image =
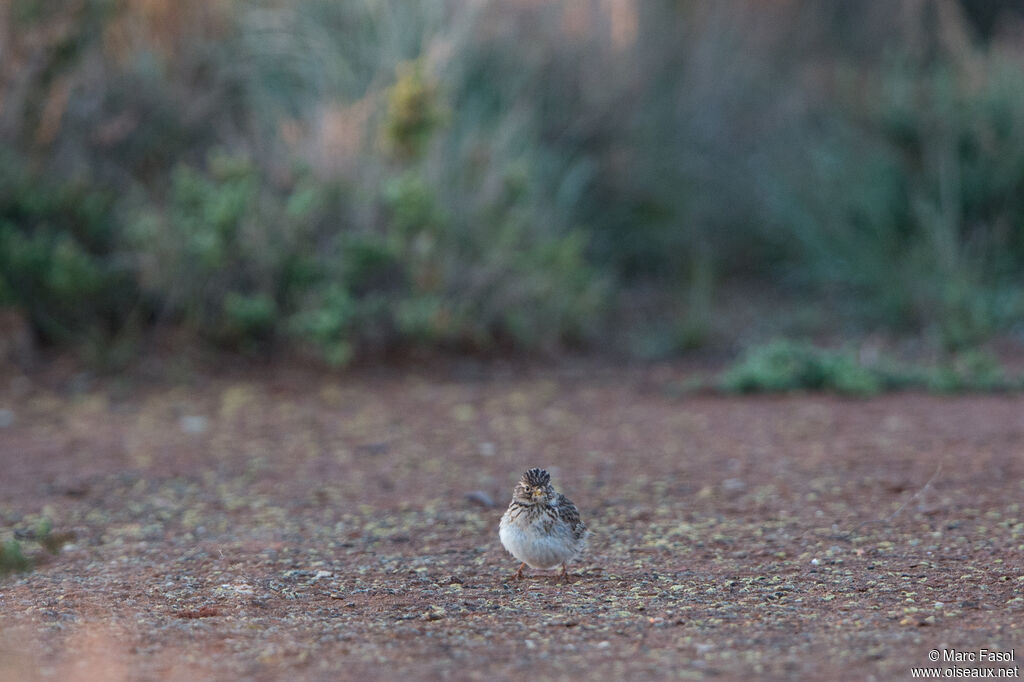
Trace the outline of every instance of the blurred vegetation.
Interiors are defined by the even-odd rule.
[[[991,355],[975,349],[952,354],[939,363],[926,365],[901,362],[885,357],[863,362],[854,351],[823,349],[808,343],[785,340],[777,340],[750,349],[719,377],[716,387],[726,392],[747,393],[769,393],[807,391],[825,391],[856,396],[872,395],[887,390],[917,389],[940,393],[1019,390],[1024,387],[1020,378],[1015,378]]]
[[[21,572],[31,570],[32,566],[31,562],[24,556],[19,542],[15,540],[10,540],[0,545],[0,577],[10,573]]]
[[[47,517],[40,517],[31,527],[14,530],[12,538],[0,543],[0,578],[11,573],[29,571],[33,569],[40,558],[44,555],[37,551],[26,555],[25,547],[27,542],[30,546],[35,546],[51,555],[57,555],[63,547],[74,539],[74,533],[67,531],[54,533],[52,523]]]
[[[640,354],[672,353],[727,339],[720,292],[728,284],[800,299],[843,300],[824,325],[922,336],[953,352],[1018,326],[1024,309],[1024,59],[1010,14],[963,12],[957,2],[865,2],[854,14],[840,1],[768,3],[658,0],[639,2],[397,1],[80,0],[73,3],[13,0],[0,7],[0,302],[21,308],[41,343],[77,345],[99,361],[121,362],[153,331],[183,330],[198,340],[251,354],[298,348],[336,364],[423,347],[477,352],[504,348],[548,352],[577,347],[617,348],[627,328],[651,328]],[[839,356],[771,345],[725,381],[737,391],[780,383],[869,392],[892,381]]]

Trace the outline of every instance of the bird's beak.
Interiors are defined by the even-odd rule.
[[[534,498],[542,498],[544,495],[544,491],[540,489],[535,489],[532,494],[533,499]]]

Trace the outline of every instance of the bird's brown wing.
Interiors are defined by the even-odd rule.
[[[575,505],[564,494],[558,493],[557,502],[558,515],[560,519],[570,525],[573,531],[574,536],[578,539],[585,535],[587,531],[585,524],[581,520],[579,513]]]

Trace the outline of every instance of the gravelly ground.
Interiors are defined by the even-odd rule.
[[[0,388],[0,406],[14,422],[0,431],[0,542],[51,519],[53,536],[68,543],[55,555],[24,539],[36,570],[0,578],[0,678],[11,679],[309,679],[706,678],[905,679],[935,649],[1011,651],[1024,658],[1024,398],[1017,396],[936,397],[904,393],[865,401],[813,396],[746,398],[672,395],[681,369],[478,371],[453,378],[399,373],[334,375],[271,369],[174,385],[101,382],[72,391],[20,378]],[[509,580],[516,566],[497,541],[496,524],[519,473],[543,465],[578,506],[595,535],[569,587],[538,571],[521,584]]]

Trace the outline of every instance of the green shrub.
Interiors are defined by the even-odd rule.
[[[176,325],[227,348],[256,352],[297,345],[338,364],[416,345],[464,349],[552,350],[586,344],[607,348],[625,334],[639,354],[660,357],[711,344],[726,315],[718,307],[720,283],[842,301],[832,312],[842,329],[886,328],[924,335],[948,350],[965,350],[1021,319],[1024,254],[1024,63],[1014,51],[969,42],[956,21],[928,31],[928,3],[902,3],[897,23],[884,3],[868,3],[862,13],[803,1],[753,12],[742,3],[657,1],[609,10],[609,4],[376,2],[214,3],[186,0],[166,9],[173,21],[160,23],[130,2],[19,2],[0,36],[21,79],[0,77],[0,140],[9,151],[0,163],[0,299],[24,308],[41,338],[105,348],[149,325]],[[848,392],[873,392],[896,378],[873,374],[846,356],[804,348],[766,350],[733,378],[737,387],[821,387]],[[645,296],[643,328],[617,334],[623,318],[609,313],[632,305]],[[968,375],[953,367],[935,386],[958,386]]]
[[[112,193],[83,181],[57,182],[28,171],[26,162],[13,155],[5,155],[0,161],[0,291],[26,312],[36,332],[44,341],[66,343],[90,339],[103,344],[127,322],[140,303],[131,259],[120,239],[120,226]]]
[[[901,363],[884,357],[868,365],[860,363],[853,352],[821,349],[806,343],[778,340],[749,350],[718,378],[717,387],[726,392],[753,393],[771,393],[801,391],[829,391],[850,395],[870,395],[886,390],[924,390],[938,393],[1017,390],[1024,388],[1024,376],[1013,376],[990,355],[977,351],[969,351],[951,356],[934,365],[926,366]]]
[[[840,351],[825,351],[808,344],[785,341],[776,341],[766,345],[753,348],[742,357],[737,364],[724,373],[720,381],[721,388],[726,391],[747,393],[756,392],[784,392],[800,390],[824,390],[847,394],[864,395],[876,393],[884,387],[884,382],[877,372],[861,366],[852,354]]]
[[[1021,390],[1024,386],[1024,377],[1011,375],[992,355],[975,350],[971,350],[956,355],[950,362],[922,373],[920,384],[930,391],[946,393],[977,391],[994,391]]]
[[[224,299],[224,317],[225,337],[238,339],[241,344],[247,341],[265,340],[271,336],[278,321],[277,303],[267,294],[244,295],[231,292]]]
[[[0,545],[0,577],[15,572],[22,572],[30,570],[32,566],[31,562],[23,554],[20,543],[15,540],[11,540]]]
[[[335,366],[342,366],[348,363],[354,355],[353,339],[355,324],[357,317],[357,305],[347,290],[338,284],[333,284],[321,289],[310,303],[292,316],[290,323],[290,331],[296,338],[304,340],[319,348],[325,360]]]
[[[777,200],[777,235],[797,248],[789,248],[795,274],[806,284],[858,296],[872,316],[868,319],[908,331],[930,331],[947,349],[969,348],[1020,317],[1020,272],[1024,264],[1024,232],[1014,227],[1024,223],[1024,122],[1011,112],[1024,111],[1024,93],[1018,85],[1024,76],[1024,64],[997,51],[988,54],[969,51],[922,64],[905,61],[885,66],[876,74],[853,73],[825,130],[817,135],[806,162],[785,164],[784,197]],[[803,181],[810,173],[813,183]]]
[[[163,317],[177,320],[208,338],[231,347],[255,347],[274,340],[296,301],[322,279],[315,244],[308,243],[329,202],[330,189],[299,179],[283,191],[270,185],[263,171],[250,159],[214,152],[204,167],[179,166],[173,174],[167,207],[140,209],[133,224],[133,246],[145,264],[140,275],[150,295],[163,303]]]

